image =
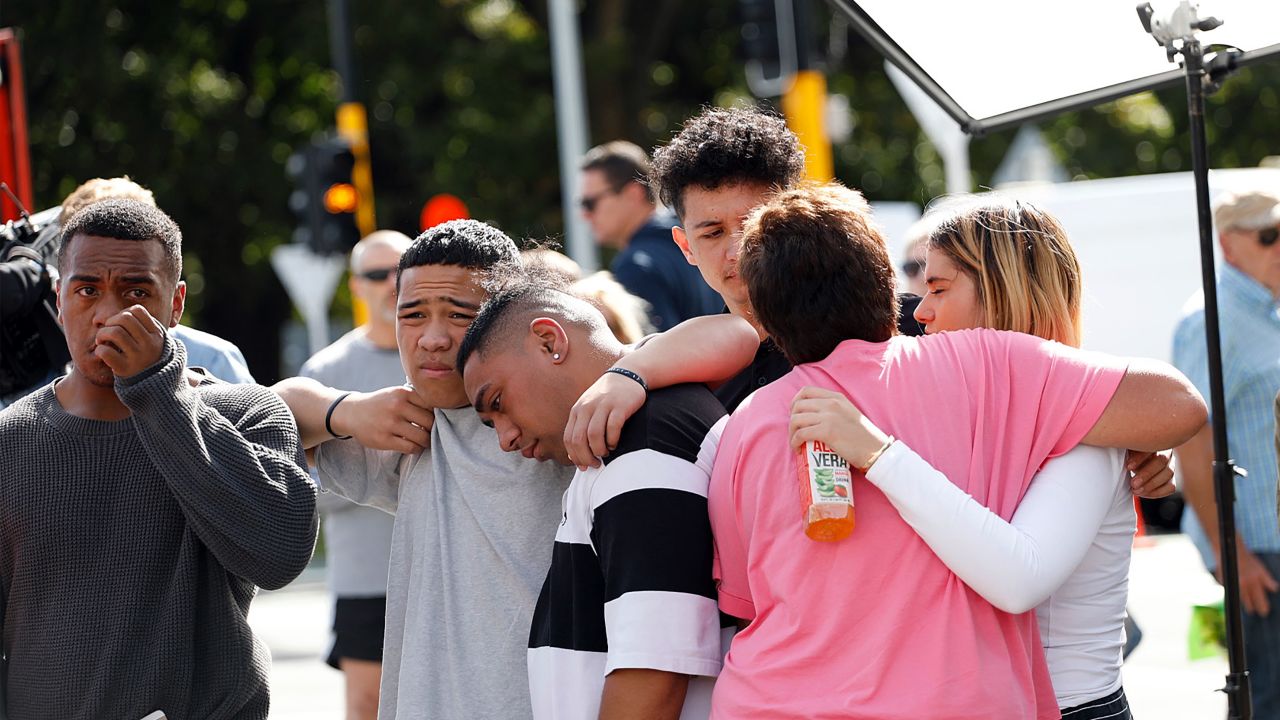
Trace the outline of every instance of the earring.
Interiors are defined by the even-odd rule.
[[[553,353],[553,360],[557,360],[556,361],[560,360],[560,356],[561,357],[559,353]]]

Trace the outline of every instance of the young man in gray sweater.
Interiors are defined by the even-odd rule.
[[[217,383],[185,369],[185,352],[169,333],[184,308],[180,230],[163,211],[133,200],[107,200],[82,210],[63,228],[58,303],[73,364],[70,372],[0,413],[0,586],[3,590],[3,708],[8,717],[111,718],[134,720],[160,709],[170,719],[267,718],[269,653],[253,636],[245,617],[257,586],[274,589],[289,583],[308,563],[316,534],[315,494],[291,415],[277,396],[260,386]]]

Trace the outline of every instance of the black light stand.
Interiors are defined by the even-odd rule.
[[[1236,68],[1280,58],[1280,43],[1259,47],[1243,52],[1236,49],[1209,48],[1212,58],[1206,61],[1204,49],[1195,36],[1196,32],[1211,30],[1222,23],[1212,18],[1201,20],[1189,0],[1182,0],[1170,16],[1156,19],[1149,3],[1137,7],[1144,27],[1164,49],[1170,62],[1182,54],[1183,68],[1051,99],[989,117],[973,117],[861,5],[861,0],[827,0],[828,5],[871,45],[909,77],[972,137],[1071,111],[1145,91],[1171,86],[1185,79],[1191,124],[1193,164],[1201,249],[1214,442],[1214,484],[1219,516],[1229,667],[1225,691],[1228,695],[1230,720],[1250,720],[1253,715],[1242,633],[1234,516],[1234,477],[1245,474],[1228,459],[1226,419],[1224,411],[1221,355],[1211,219],[1208,199],[1207,142],[1205,137],[1204,96]]]
[[[1185,71],[1200,245],[1214,454],[1213,475],[1219,526],[1220,567],[1224,589],[1224,610],[1228,649],[1229,671],[1223,691],[1228,695],[1228,720],[1250,720],[1252,715],[1250,684],[1244,646],[1236,548],[1234,479],[1243,473],[1228,456],[1227,420],[1225,410],[1212,223],[1209,202],[1207,144],[1204,119],[1206,75],[1210,92],[1235,68],[1235,55],[1230,49],[1219,53],[1206,64],[1204,50],[1195,35],[1196,31],[1208,31],[1222,24],[1214,18],[1198,19],[1194,7],[1185,3],[1165,22],[1153,21],[1151,4],[1147,3],[1136,8],[1143,26],[1165,50],[1171,62],[1181,54]]]

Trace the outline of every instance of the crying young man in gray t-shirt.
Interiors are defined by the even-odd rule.
[[[401,257],[397,281],[396,336],[408,386],[367,393],[344,393],[306,378],[291,378],[273,387],[293,410],[305,446],[312,446],[322,488],[395,514],[389,571],[380,712],[381,718],[532,718],[526,657],[534,606],[551,562],[553,542],[562,517],[561,501],[574,469],[501,450],[494,430],[483,425],[467,399],[455,361],[461,341],[497,277],[520,274],[520,257],[514,242],[496,228],[465,219],[437,226],[420,235]],[[652,339],[668,384],[696,380],[706,353],[694,337],[706,337],[699,318]]]
[[[321,488],[395,515],[391,541],[379,714],[382,718],[530,717],[524,649],[536,597],[550,560],[548,549],[560,517],[560,499],[571,473],[503,454],[469,406],[453,360],[462,337],[486,295],[481,280],[497,266],[519,267],[519,254],[514,242],[496,228],[464,219],[433,227],[414,241],[401,257],[395,282],[395,334],[407,386],[366,393],[344,393],[306,378],[292,378],[274,387],[294,412],[305,446],[313,448]]]

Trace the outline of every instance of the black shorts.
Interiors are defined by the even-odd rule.
[[[386,597],[338,598],[335,605],[333,629],[334,642],[326,661],[331,667],[340,668],[340,659],[345,658],[378,662],[382,662],[386,607]]]

